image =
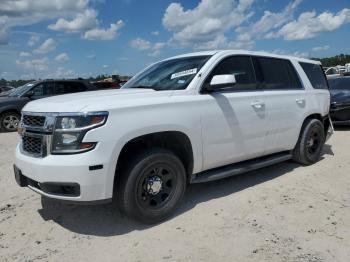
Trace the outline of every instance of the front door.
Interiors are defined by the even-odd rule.
[[[202,95],[201,107],[203,150],[203,168],[204,170],[257,157],[264,155],[264,146],[267,129],[267,115],[265,103],[266,98],[264,92],[257,89],[256,79],[253,68],[250,56],[233,56],[224,59],[216,66],[203,85],[208,85],[214,75],[234,74],[237,83],[231,87]]]

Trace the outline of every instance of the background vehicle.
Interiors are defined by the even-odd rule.
[[[95,86],[98,90],[107,89],[119,89],[120,87],[119,83],[113,82],[100,81],[98,82],[92,82],[91,84]]]
[[[15,167],[15,177],[20,186],[26,186],[45,196],[58,199],[79,202],[109,201],[114,197],[122,211],[133,218],[149,223],[160,221],[171,215],[179,204],[188,184],[213,181],[291,159],[304,165],[311,165],[319,160],[327,135],[331,129],[329,118],[330,95],[326,78],[319,62],[310,60],[257,52],[239,51],[211,51],[178,56],[153,64],[131,79],[119,90],[111,90],[54,97],[32,102],[26,105],[22,113],[22,138],[16,150]]]
[[[17,88],[4,95],[0,97],[0,129],[10,132],[12,131],[16,131],[20,118],[20,112],[24,105],[33,100],[34,100],[51,96],[78,92],[82,92],[91,90],[95,90],[95,88],[87,82],[78,80],[45,80],[43,81],[33,82]]]
[[[0,86],[0,94],[7,92],[8,92],[14,89],[14,87],[10,86]]]
[[[350,125],[350,76],[344,76],[342,77],[332,78],[328,80],[330,88],[331,98],[331,108],[330,112],[332,121],[335,125]]]

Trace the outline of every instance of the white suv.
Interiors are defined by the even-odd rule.
[[[217,180],[290,159],[305,165],[313,164],[319,160],[326,138],[333,130],[329,119],[330,95],[326,78],[319,62],[304,59],[247,51],[213,51],[181,55],[153,64],[134,77],[120,90],[101,91],[58,96],[31,102],[23,109],[19,132],[22,138],[16,150],[15,177],[20,186],[26,186],[47,197],[77,202],[103,202],[115,199],[119,206],[127,215],[147,223],[153,223],[168,217],[179,203],[188,184]]]

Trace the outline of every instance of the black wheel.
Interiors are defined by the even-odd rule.
[[[184,167],[182,163],[176,155],[169,151],[161,149],[153,149],[139,155],[122,170],[121,177],[117,182],[116,189],[117,200],[122,211],[127,215],[143,223],[156,223],[169,217],[174,211],[180,202],[184,194],[186,187],[186,175]]]
[[[321,121],[314,119],[309,119],[304,124],[298,141],[293,152],[293,160],[301,164],[306,165],[310,165],[317,162],[320,159],[324,143],[325,143],[325,136],[324,127]]]
[[[16,131],[19,124],[20,119],[20,115],[18,113],[14,112],[4,112],[0,117],[0,126],[3,130],[8,132],[12,132]]]

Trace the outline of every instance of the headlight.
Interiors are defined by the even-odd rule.
[[[80,153],[88,151],[93,149],[98,141],[86,142],[82,142],[85,135],[88,131],[92,129],[100,126],[104,124],[107,120],[108,112],[91,112],[93,113],[81,114],[63,115],[56,118],[54,133],[52,143],[51,154],[69,154]]]

